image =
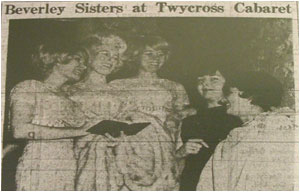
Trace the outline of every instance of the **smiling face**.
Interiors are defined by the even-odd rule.
[[[206,75],[199,77],[198,78],[198,85],[197,87],[198,91],[203,98],[208,101],[211,102],[219,102],[223,97],[223,88],[225,83],[225,79],[219,71],[215,71],[217,72],[213,75]]]
[[[122,64],[121,59],[123,55],[127,48],[126,44],[120,37],[114,36],[111,36],[107,37],[103,37],[101,40],[101,44],[99,45],[94,45],[91,47],[92,53],[92,60],[90,65],[91,69],[100,74],[107,75],[109,74],[119,66]]]
[[[86,61],[82,53],[78,52],[80,53],[78,53],[74,55],[65,55],[66,58],[64,59],[67,60],[63,63],[58,63],[56,66],[57,69],[60,74],[64,77],[68,79],[68,81],[79,81],[82,75],[86,69]]]
[[[146,46],[142,54],[141,55],[141,65],[140,70],[142,70],[148,72],[156,72],[162,67],[165,62],[167,58],[167,54],[166,54],[161,50],[154,49],[153,47],[147,46]]]

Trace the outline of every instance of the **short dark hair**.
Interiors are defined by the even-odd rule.
[[[198,88],[199,80],[198,82],[198,77],[206,76],[212,76],[216,75],[216,72],[219,71],[221,75],[225,78],[225,82],[227,79],[228,74],[229,76],[229,69],[227,69],[225,64],[219,64],[212,62],[208,64],[210,65],[197,69],[193,69],[193,71],[189,71],[190,75],[191,74],[189,78],[189,82],[186,86],[189,93],[190,101],[197,109],[202,110],[206,109],[207,107],[207,100],[203,98],[203,96],[199,93]]]
[[[218,70],[222,76],[223,76],[226,80],[228,76],[232,76],[231,75],[234,70],[227,66],[230,66],[230,63],[223,62],[225,63],[218,63],[212,62],[210,63],[204,67],[199,68],[201,69],[194,69],[196,70],[192,71],[193,75],[192,75],[195,81],[197,81],[197,78],[203,76],[209,75],[210,76],[215,75]]]
[[[265,111],[269,111],[272,107],[276,107],[280,106],[283,94],[283,88],[281,82],[269,74],[265,72],[261,71],[244,71],[233,74],[226,82],[224,88],[224,94],[227,95],[229,94],[229,89],[234,87],[238,89],[243,92],[239,97],[246,98],[251,98],[251,102],[253,105],[257,105],[261,107]]]

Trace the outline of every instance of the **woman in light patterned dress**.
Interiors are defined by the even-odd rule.
[[[74,102],[68,99],[60,89],[62,85],[68,82],[77,82],[86,68],[85,63],[86,53],[78,47],[72,44],[66,44],[52,43],[40,45],[33,57],[33,63],[37,65],[43,73],[44,77],[43,81],[31,80],[26,80],[16,85],[11,92],[10,99],[11,102],[10,107],[11,127],[13,134],[16,139],[23,139],[27,140],[27,144],[17,166],[16,180],[17,186],[17,190],[74,190],[74,182],[76,170],[76,162],[73,150],[73,138],[77,136],[86,135],[85,130],[87,126],[84,114]]]
[[[243,126],[233,129],[225,140],[218,145],[214,153],[202,171],[198,185],[196,190],[203,190],[207,191],[214,190],[220,191],[224,190],[253,191],[296,190],[298,179],[295,169],[298,165],[298,161],[296,153],[297,143],[297,135],[298,131],[295,122],[294,112],[290,110],[277,108],[280,104],[282,95],[282,84],[265,72],[243,72],[234,76],[231,83],[226,83],[227,91],[227,98],[229,102],[227,113],[234,115],[239,116],[243,122]]]
[[[198,152],[202,146],[201,141],[189,141],[183,146],[180,138],[180,123],[183,118],[194,113],[194,110],[185,108],[189,103],[188,97],[183,86],[178,83],[165,79],[160,78],[157,73],[167,60],[169,56],[169,44],[162,38],[158,36],[148,36],[141,39],[139,48],[137,52],[138,71],[137,75],[131,78],[118,80],[111,82],[111,85],[120,91],[120,93],[128,93],[127,97],[123,96],[124,102],[127,101],[127,108],[131,110],[124,110],[117,118],[126,120],[132,123],[139,122],[150,122],[151,124],[136,135],[132,136],[126,136],[120,139],[121,142],[116,146],[116,162],[118,171],[122,177],[122,181],[119,189],[124,190],[179,190],[179,179],[183,166],[184,157],[191,153]]]
[[[69,98],[78,104],[84,112],[88,115],[90,120],[95,122],[99,121],[112,119],[119,112],[121,105],[119,98],[119,93],[111,85],[107,84],[106,77],[121,66],[122,62],[121,61],[123,53],[126,51],[127,47],[125,41],[118,36],[110,33],[97,33],[89,36],[83,41],[89,54],[89,62],[86,77],[80,82],[67,88],[69,94]],[[102,171],[110,166],[111,166],[113,149],[110,145],[110,139],[104,136],[91,134],[90,135],[77,138],[75,144],[75,149],[77,161],[76,190],[113,190],[115,185],[112,178],[115,173]],[[94,160],[98,159],[99,164],[90,163],[96,161]],[[102,153],[109,154],[106,156]]]

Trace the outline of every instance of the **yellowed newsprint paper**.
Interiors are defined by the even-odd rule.
[[[1,190],[44,191],[117,191],[122,190],[149,191],[222,191],[290,191],[299,190],[298,143],[298,79],[299,53],[298,36],[298,2],[209,2],[171,2],[167,1],[129,2],[100,2],[41,2],[2,2],[2,62],[1,66],[2,132],[2,175]]]

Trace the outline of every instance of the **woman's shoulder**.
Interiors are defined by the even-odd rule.
[[[271,134],[271,138],[277,139],[276,137],[280,138],[280,140],[289,138],[292,139],[295,137],[297,131],[296,120],[296,112],[288,108],[281,108],[276,110],[275,110],[269,114],[267,114],[265,118],[265,122],[266,132],[268,132]]]
[[[33,93],[37,92],[43,87],[43,83],[39,81],[35,80],[26,80],[22,82],[21,82],[14,86],[15,87],[11,90],[11,94],[18,93]]]
[[[228,138],[232,140],[241,141],[249,141],[247,140],[256,141],[280,141],[289,140],[295,137],[296,131],[295,117],[284,112],[273,111],[269,112],[263,113],[257,116],[250,122],[241,127],[233,129],[230,133]]]
[[[167,79],[160,79],[160,82],[170,89],[170,90],[181,91],[185,91],[185,89],[183,85],[175,81],[174,81]]]
[[[14,86],[14,87],[10,92],[10,102],[21,102],[25,101],[28,103],[33,103],[37,92],[38,93],[44,92],[43,87],[43,83],[39,81],[35,80],[26,80],[22,82],[21,82]]]
[[[282,151],[286,151],[286,149],[290,148],[297,139],[296,137],[298,132],[293,119],[287,115],[281,113],[273,112],[269,112],[261,114],[255,118],[250,122],[245,124],[241,127],[236,128],[232,130],[225,140],[219,143],[215,151],[215,152],[220,158],[224,157],[224,159],[229,158],[237,158],[241,159],[245,158],[247,159],[252,158],[256,159],[258,158],[262,158],[265,160],[271,157],[270,154],[277,156],[275,148],[282,149]]]
[[[264,125],[264,128],[270,129],[277,130],[282,128],[282,126],[286,126],[291,125],[295,123],[295,111],[294,111],[289,108],[285,107],[286,108],[281,108],[273,109],[273,111],[264,113],[262,115],[258,116],[254,119],[256,127],[260,128],[260,125]]]
[[[43,83],[39,81],[35,80],[26,80],[21,82],[20,82],[14,86],[14,89],[34,89],[40,87]]]
[[[175,81],[163,78],[164,79],[161,79],[162,82],[169,85],[173,87],[183,87],[181,84]]]

